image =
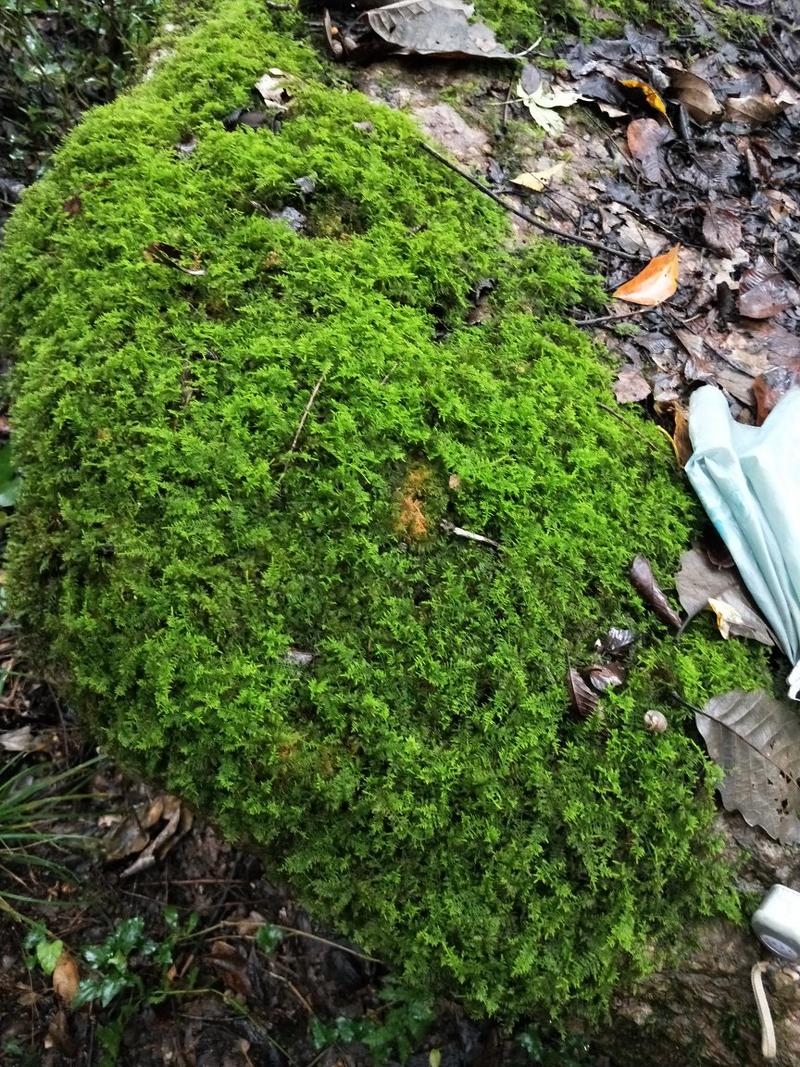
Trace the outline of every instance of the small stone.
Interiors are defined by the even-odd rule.
[[[661,712],[654,710],[648,710],[644,716],[644,725],[649,732],[660,734],[665,732],[668,727],[668,722],[665,716]]]

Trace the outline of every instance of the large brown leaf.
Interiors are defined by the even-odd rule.
[[[474,7],[452,0],[400,0],[396,3],[365,12],[365,16],[372,30],[401,54],[509,59],[513,56],[498,43],[492,30],[482,22],[470,22]]]
[[[739,811],[749,825],[762,827],[769,835],[783,843],[800,843],[800,785],[800,713],[787,702],[775,700],[762,691],[748,693],[736,690],[713,698],[696,715],[697,727],[705,740],[710,756],[725,771],[720,790],[723,806],[730,811]]]

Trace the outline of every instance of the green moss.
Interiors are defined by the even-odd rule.
[[[588,0],[520,0],[476,0],[476,14],[495,29],[499,39],[511,47],[524,49],[543,38],[545,43],[561,37],[566,33],[576,33],[586,39],[596,36],[618,36],[627,21],[639,27],[654,24],[669,29],[677,29],[683,16],[674,0],[656,0],[655,4],[643,0],[605,0],[599,7]]]
[[[764,682],[764,655],[696,627],[680,640],[666,636],[632,592],[625,574],[632,555],[645,551],[667,585],[698,516],[659,433],[643,422],[635,431],[608,412],[610,372],[586,338],[561,319],[566,308],[600,294],[582,259],[548,244],[507,252],[507,221],[495,207],[420,150],[418,132],[407,118],[325,85],[326,74],[309,50],[275,33],[256,0],[231,0],[138,90],[86,116],[10,222],[2,262],[1,337],[16,361],[14,425],[24,484],[10,551],[11,596],[20,620],[97,737],[129,765],[161,781],[214,817],[229,836],[256,844],[309,907],[395,966],[408,983],[463,996],[472,1007],[505,1015],[601,1010],[614,987],[653,966],[653,947],[680,943],[685,923],[735,907],[709,834],[714,776],[670,701],[674,689],[694,703],[723,688]],[[587,723],[569,718],[563,680],[566,665],[588,661],[595,638],[611,624],[635,626],[642,638],[628,687]],[[294,98],[279,129],[225,131],[220,118],[249,102],[252,83],[270,66],[286,71]],[[492,320],[474,329],[462,325],[475,283],[496,278]],[[189,276],[144,253],[156,241],[173,245],[207,273]],[[439,528],[439,518],[499,540],[499,552],[455,538]],[[289,205],[308,213],[310,232],[298,233],[268,214]],[[657,738],[641,728],[648,707],[665,707],[673,728]],[[314,652],[310,668],[286,660],[292,648]],[[305,199],[294,180],[310,174],[317,190]],[[190,133],[197,147],[187,159],[173,147]]]

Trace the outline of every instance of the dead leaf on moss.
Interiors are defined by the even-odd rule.
[[[586,683],[577,670],[570,668],[567,674],[567,683],[571,706],[576,713],[583,718],[588,718],[596,709],[599,702],[599,694]]]
[[[681,565],[675,580],[680,602],[687,614],[687,622],[704,610],[711,609],[715,614],[719,631],[723,638],[738,637],[755,640],[768,646],[774,645],[774,641],[767,625],[753,605],[736,569],[715,567],[711,562],[706,552],[696,547],[681,554]]]
[[[736,690],[713,698],[695,716],[697,727],[705,740],[710,757],[725,771],[720,790],[723,806],[730,811],[739,811],[749,826],[760,826],[773,838],[783,843],[800,843],[800,724],[795,707],[784,701],[775,700],[762,691],[748,693]]]
[[[453,58],[510,59],[514,56],[498,43],[493,31],[481,21],[470,21],[474,14],[474,7],[455,0],[400,0],[394,3],[365,12],[364,16],[373,32],[401,55],[439,56]]]
[[[677,630],[681,628],[681,620],[656,581],[650,563],[644,555],[638,555],[632,562],[630,570],[630,579],[636,589],[658,617],[668,625]]]
[[[271,68],[254,85],[265,106],[276,111],[285,111],[291,98],[285,86],[285,73],[278,68]]]
[[[625,668],[621,664],[612,663],[610,664],[599,664],[589,667],[586,672],[589,683],[598,693],[605,693],[608,689],[620,687],[624,684],[626,676]]]
[[[656,306],[673,296],[677,289],[679,272],[679,255],[680,245],[676,245],[667,252],[653,258],[641,272],[627,282],[617,288],[613,294],[615,298],[643,306]]]
[[[82,201],[80,197],[76,195],[65,200],[62,206],[64,211],[69,215],[74,216],[78,215],[82,209]]]

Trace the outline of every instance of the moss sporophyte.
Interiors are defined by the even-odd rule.
[[[666,634],[628,586],[629,561],[644,552],[666,586],[700,516],[656,430],[643,422],[634,431],[608,412],[610,372],[597,348],[562,317],[565,308],[600,292],[584,258],[545,242],[512,253],[503,213],[423,152],[412,120],[330,85],[322,61],[290,33],[293,16],[266,12],[256,0],[222,1],[142,86],[85,116],[11,220],[2,257],[0,332],[13,359],[14,433],[24,483],[10,546],[10,596],[37,653],[93,733],[123,761],[209,813],[232,839],[250,842],[314,912],[393,965],[409,986],[459,995],[475,1009],[502,1014],[600,1012],[617,984],[643,974],[691,921],[737,908],[711,832],[713,773],[667,700],[676,688],[694,705],[718,691],[767,681],[763,651],[717,640],[701,623],[679,639]],[[604,699],[604,716],[577,723],[567,714],[564,674],[611,624],[636,629],[639,648],[625,689]],[[282,71],[290,101],[279,123],[226,128],[221,119],[250,104],[253,84],[270,67]],[[489,319],[478,328],[463,325],[476,281],[496,278]],[[664,709],[672,727],[660,736],[643,730],[642,713]],[[480,532],[502,550],[450,536],[452,526]],[[305,218],[296,229],[279,216],[288,206]],[[165,257],[144,254],[155,242],[174,250]],[[302,175],[314,179],[311,195],[295,184]]]

